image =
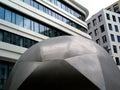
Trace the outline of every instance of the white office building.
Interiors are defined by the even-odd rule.
[[[93,41],[94,41],[104,48],[105,48],[108,53],[112,56],[114,60],[117,65],[120,65],[120,14],[110,11],[102,9],[102,10],[97,13],[94,15],[88,20],[87,19],[88,30],[88,34],[91,35],[92,39],[93,37]]]
[[[87,25],[85,22],[86,17],[87,19],[88,14],[88,10],[76,1],[74,0],[0,0],[0,90],[3,90],[3,86],[8,76],[10,71],[14,64],[24,52],[30,47],[34,44],[40,41],[47,39],[51,37],[55,37],[65,35],[67,35],[82,36],[86,38],[91,39],[91,38],[87,33],[86,35],[87,29]]]

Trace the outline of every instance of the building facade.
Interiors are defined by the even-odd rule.
[[[117,65],[120,65],[120,14],[116,13],[103,9],[94,15],[88,20],[87,19],[88,30],[88,34],[91,35],[92,39],[93,37],[93,41],[94,41],[104,48],[105,48],[106,51],[112,56],[114,60]]]
[[[118,0],[118,1],[107,7],[106,8],[107,10],[115,12],[120,14],[120,0]]]
[[[91,38],[87,33],[86,35],[87,29],[87,25],[85,22],[86,17],[87,19],[88,14],[88,10],[77,2],[73,0],[0,0],[0,90],[3,90],[3,87],[10,72],[14,64],[19,58],[27,49],[36,43],[49,38],[51,37],[55,37],[65,35],[71,35],[78,36],[80,35],[86,38],[91,39]]]

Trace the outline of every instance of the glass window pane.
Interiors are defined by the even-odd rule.
[[[15,25],[16,14],[12,12],[12,23],[14,23]]]
[[[7,10],[5,10],[5,20],[11,22],[11,11]]]
[[[16,24],[23,27],[23,17],[17,14],[16,15]]]
[[[11,33],[5,32],[4,33],[4,41],[8,43],[11,43]]]
[[[44,7],[43,9],[43,5],[39,4],[39,10],[42,11],[43,11]]]
[[[0,7],[0,19],[4,19],[4,8]]]
[[[114,35],[112,33],[111,35],[111,40],[114,41],[115,41]]]
[[[34,7],[38,9],[39,6],[37,2],[35,0],[34,2]]]
[[[39,34],[39,25],[36,21],[35,23],[35,32],[38,32]]]
[[[23,37],[20,37],[20,46],[24,47],[22,46],[24,46],[23,43],[24,42]]]
[[[3,31],[0,30],[0,41],[3,41]]]
[[[35,28],[34,27],[34,21],[31,21],[31,29],[33,32]]]
[[[32,0],[24,0],[24,2],[30,5],[30,1]]]
[[[24,28],[29,29],[30,29],[30,19],[24,18]]]
[[[115,26],[115,31],[118,32],[119,32],[118,26],[116,24]]]
[[[44,34],[45,29],[44,25],[41,24],[40,27],[40,33],[43,34]]]

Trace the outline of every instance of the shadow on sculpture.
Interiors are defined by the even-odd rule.
[[[15,65],[11,73],[6,85],[5,90],[56,90],[120,90],[120,72],[113,60],[108,54],[105,50],[95,43],[94,42],[83,37],[65,36],[60,36],[62,37],[57,37],[48,39],[36,44],[27,50],[20,58]]]

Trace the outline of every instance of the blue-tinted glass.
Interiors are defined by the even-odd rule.
[[[43,5],[39,4],[39,10],[42,11],[43,11],[44,7],[43,9]]]
[[[112,30],[112,25],[110,24],[108,24],[109,30]]]
[[[32,0],[24,0],[24,2],[30,5],[30,1]]]
[[[41,24],[40,27],[40,33],[43,34],[44,34],[45,26]]]
[[[119,32],[118,27],[119,26],[115,25],[115,31],[118,32]]]
[[[31,21],[31,29],[33,32],[35,28],[34,27],[34,21]]]
[[[38,32],[39,34],[39,25],[36,21],[35,23],[35,32]]]
[[[119,43],[120,41],[120,36],[117,36],[117,39]]]
[[[0,41],[3,41],[3,31],[0,30]]]
[[[11,22],[11,18],[12,14],[11,16],[11,11],[10,11],[6,9],[5,12],[5,20]]]
[[[16,24],[15,23],[16,15],[13,11],[12,13],[12,23]]]
[[[23,27],[23,16],[21,16],[17,14],[16,15],[16,24]]]
[[[34,2],[34,7],[38,9],[39,7],[38,3],[35,1]]]
[[[111,40],[114,41],[115,41],[114,35],[112,33],[111,35]]]
[[[30,19],[26,18],[24,18],[24,28],[29,29],[30,29]]]
[[[0,7],[0,19],[4,19],[5,14],[4,16],[4,10],[5,12],[4,8]]]
[[[61,2],[59,1],[57,1],[57,6],[61,8]]]

